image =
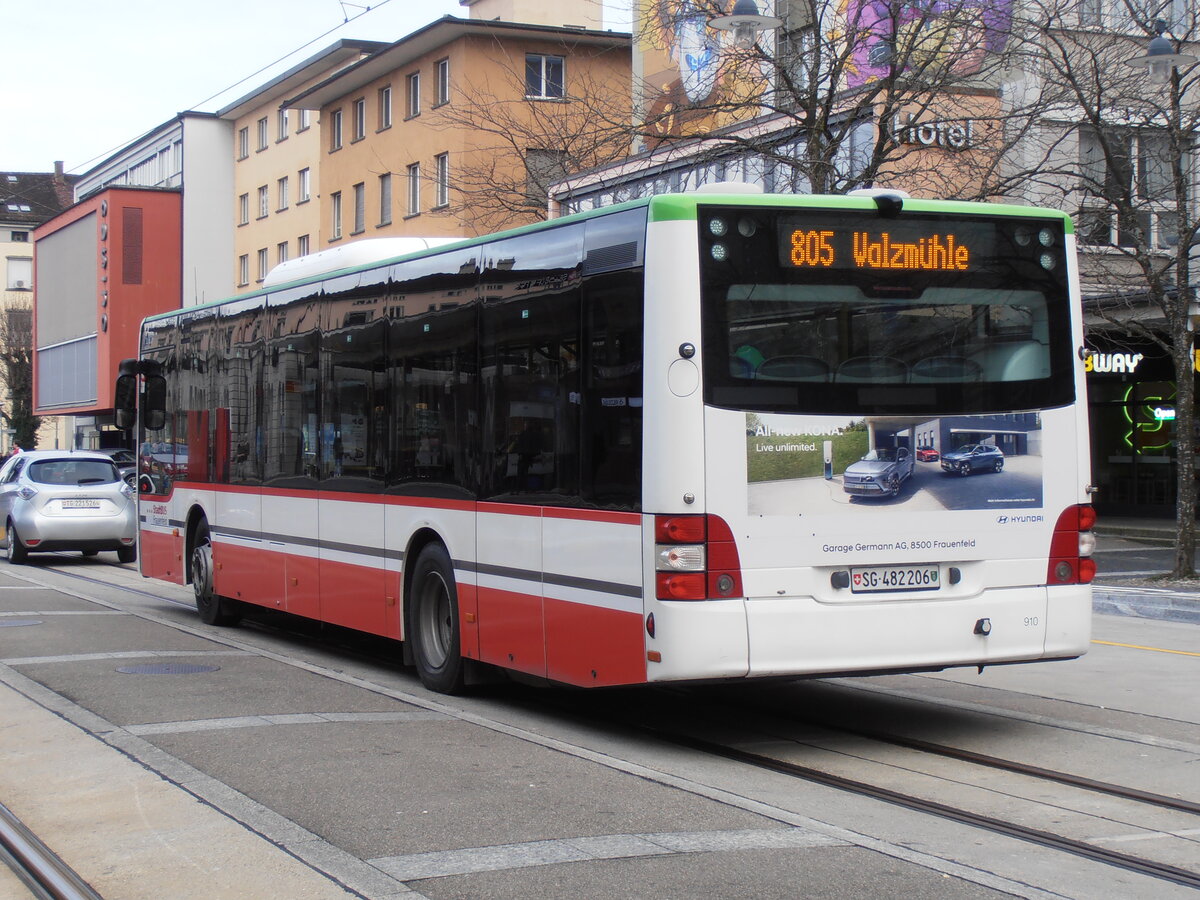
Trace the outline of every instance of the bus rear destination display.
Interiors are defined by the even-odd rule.
[[[884,227],[862,227],[852,223],[831,224],[806,217],[802,219],[785,218],[780,221],[779,242],[780,263],[786,267],[803,269],[874,270],[893,270],[954,273],[975,271],[992,253],[995,242],[994,228],[989,225],[946,221],[890,222]]]

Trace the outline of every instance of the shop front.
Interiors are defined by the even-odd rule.
[[[1087,343],[1091,354],[1086,363],[1091,432],[1091,455],[1094,484],[1099,488],[1093,503],[1101,515],[1173,518],[1175,513],[1177,467],[1175,457],[1176,435],[1176,389],[1171,361],[1162,349],[1152,344],[1135,344],[1123,339],[1119,346],[1105,341],[1101,335],[1091,334]]]

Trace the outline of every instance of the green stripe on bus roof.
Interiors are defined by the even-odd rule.
[[[869,210],[874,208],[874,199],[869,196],[732,193],[714,193],[661,194],[650,198],[650,221],[695,220],[697,206],[711,204],[723,204],[770,207],[798,206],[816,209],[854,209]],[[935,212],[945,214],[1035,217],[1062,220],[1067,234],[1074,234],[1074,226],[1070,216],[1061,211],[1047,208],[1012,204],[909,198],[903,200],[904,209],[920,212]]]

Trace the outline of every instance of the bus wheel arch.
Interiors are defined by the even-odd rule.
[[[464,684],[466,663],[462,655],[461,624],[457,586],[451,557],[441,537],[431,531],[422,531],[414,536],[405,555],[404,580],[404,627],[405,659],[414,665],[423,684],[430,690],[451,694],[461,691]]]

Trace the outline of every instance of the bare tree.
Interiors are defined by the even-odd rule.
[[[627,51],[590,51],[584,46],[567,58],[569,69],[561,84],[552,85],[549,97],[529,99],[524,58],[496,68],[488,81],[464,85],[457,93],[455,102],[432,110],[433,127],[453,133],[468,135],[451,181],[454,200],[447,211],[479,234],[546,219],[548,187],[567,174],[603,165],[628,155],[630,104]]]
[[[1145,68],[1129,62],[1145,53],[1157,19],[1176,4],[1127,0],[1103,10],[1112,19],[1099,19],[1101,9],[1064,0],[1044,0],[1027,8],[1028,19],[1014,23],[1013,67],[1008,90],[1010,121],[1024,123],[1003,163],[990,173],[989,190],[1031,202],[1058,206],[1075,214],[1082,253],[1082,279],[1089,327],[1156,346],[1171,360],[1177,393],[1174,402],[1177,525],[1172,578],[1194,578],[1196,499],[1193,324],[1198,313],[1194,272],[1200,248],[1200,222],[1194,153],[1200,131],[1200,66],[1173,67],[1165,83],[1152,82]],[[1186,23],[1178,23],[1175,38],[1186,43],[1198,37]]]
[[[1001,94],[1009,16],[1004,5],[971,0],[916,4],[905,0],[848,0],[842,4],[815,0],[778,0],[777,9],[785,18],[780,33],[763,35],[750,47],[739,47],[703,23],[727,10],[726,0],[656,0],[644,33],[656,34],[661,53],[678,67],[678,81],[664,84],[647,72],[638,135],[651,148],[682,137],[698,141],[698,153],[716,160],[742,153],[761,159],[773,170],[776,188],[830,194],[883,183],[934,196],[979,194],[979,167],[964,150],[985,151],[989,159],[999,156],[1005,133]],[[950,151],[934,163],[929,150]]]
[[[38,429],[42,420],[32,414],[33,349],[32,307],[20,305],[11,305],[0,308],[0,384],[10,400],[0,413],[5,429],[11,430],[13,443],[26,450],[36,447]]]

